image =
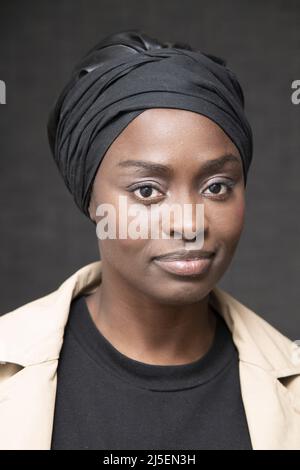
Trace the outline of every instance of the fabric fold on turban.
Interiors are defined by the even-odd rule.
[[[215,56],[191,49],[189,45],[177,43],[161,43],[138,30],[132,30],[110,35],[93,48],[74,69],[70,82],[66,85],[57,100],[48,120],[48,137],[53,156],[67,187],[81,211],[89,217],[88,210],[92,186],[97,170],[109,147],[126,126],[143,111],[150,108],[175,108],[196,112],[208,117],[220,126],[238,148],[242,160],[245,186],[253,151],[253,141],[251,128],[244,111],[244,94],[235,74],[226,65],[225,60]]]

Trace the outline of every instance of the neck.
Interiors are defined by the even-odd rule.
[[[216,319],[208,301],[208,295],[200,301],[192,304],[184,305],[161,304],[129,286],[124,286],[124,280],[115,277],[112,279],[107,271],[103,266],[101,283],[93,294],[86,297],[86,302],[91,316],[96,326],[115,348],[128,357],[144,363],[156,365],[178,365],[193,362],[201,358],[209,349],[213,341],[214,336]]]

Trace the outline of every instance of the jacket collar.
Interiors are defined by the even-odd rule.
[[[0,318],[0,362],[8,362],[26,366],[58,359],[63,340],[64,329],[68,318],[71,301],[80,294],[93,292],[101,281],[102,261],[96,261],[81,268],[63,282],[58,289],[43,297],[26,304]],[[260,317],[229,294],[218,287],[214,287],[210,294],[210,301],[224,319],[232,333],[233,340],[238,350],[240,360],[259,367],[270,372],[276,377],[285,377],[291,375],[300,374],[300,364],[293,364],[291,359],[292,353],[292,342]],[[6,341],[13,328],[16,341]]]
[[[81,268],[63,282],[58,289],[45,296],[30,302],[0,317],[0,362],[7,362],[19,364],[24,367],[56,359],[58,359],[63,339],[64,329],[68,319],[70,306],[72,299],[82,293],[92,292],[101,281],[101,261],[97,261]],[[13,330],[15,341],[12,343],[9,339]]]
[[[215,306],[226,322],[232,334],[233,340],[238,350],[240,360],[251,365],[259,367],[271,373],[277,378],[300,374],[300,363],[296,364],[292,362],[293,348],[293,342],[273,327],[261,317],[222,289],[215,287],[211,293],[211,302]]]

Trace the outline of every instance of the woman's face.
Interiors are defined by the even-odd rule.
[[[240,237],[244,221],[245,198],[242,163],[238,149],[220,127],[211,120],[197,113],[178,109],[151,108],[143,112],[132,121],[113,142],[102,161],[95,178],[90,206],[90,215],[97,224],[103,217],[96,215],[97,206],[104,203],[112,205],[116,211],[116,239],[99,239],[98,243],[103,266],[103,273],[107,272],[111,282],[115,278],[124,283],[124,287],[134,289],[137,293],[160,303],[181,305],[193,303],[201,300],[209,293],[227,269],[231,261]],[[147,238],[132,239],[132,237],[122,238],[118,236],[120,214],[124,217],[124,209],[120,209],[120,195],[126,203],[128,211],[133,204],[140,204],[147,219],[151,209],[159,209],[163,203],[168,206],[178,204],[183,208],[186,203],[194,208],[181,227],[181,239],[173,237],[178,231],[175,218],[170,219],[168,237],[151,238],[151,232]],[[186,275],[170,272],[166,267],[171,265],[158,262],[155,257],[187,249],[199,249],[199,244],[193,248],[193,240],[185,238],[184,230],[197,230],[196,219],[196,204],[202,204],[204,212],[202,230],[204,241],[200,250],[214,252],[205,270],[195,275]],[[135,218],[128,215],[128,224]]]

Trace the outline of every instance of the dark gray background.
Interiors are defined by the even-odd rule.
[[[247,114],[253,126],[255,151],[247,186],[247,211],[245,228],[232,264],[219,285],[293,339],[300,339],[300,298],[299,283],[300,265],[299,244],[300,162],[300,107],[291,103],[291,81],[300,78],[300,1],[273,1],[129,0],[54,0],[32,1],[0,0],[0,78],[7,84],[7,105],[0,105],[0,168],[1,286],[0,309],[3,313],[50,292],[75,271],[84,265],[98,259],[97,240],[94,227],[77,208],[66,188],[50,154],[46,134],[46,124],[49,108],[68,77],[72,67],[84,53],[107,34],[125,29],[140,28],[150,35],[166,41],[184,41],[199,49],[226,58],[230,67],[237,73],[245,92]]]

